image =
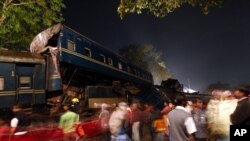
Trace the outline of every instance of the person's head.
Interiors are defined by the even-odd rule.
[[[207,108],[208,102],[207,101],[203,101],[202,108],[204,110],[208,109]]]
[[[228,100],[233,99],[233,95],[231,91],[229,90],[214,90],[212,93],[213,99],[218,100]]]
[[[199,98],[197,98],[193,100],[193,107],[196,108],[202,109],[203,105],[203,101]]]
[[[244,85],[237,87],[234,93],[234,96],[238,99],[245,97],[248,97],[250,93],[250,87],[248,86],[242,86]]]
[[[17,105],[13,105],[12,110],[14,112],[18,112],[22,110],[21,106],[16,104]]]
[[[137,110],[139,106],[138,107],[138,103],[132,103],[131,106],[132,111],[133,110]]]
[[[168,106],[171,108],[173,108],[173,103],[171,102],[169,102]]]
[[[177,106],[181,106],[185,107],[187,104],[187,100],[185,95],[177,95],[175,99],[175,105]]]
[[[108,104],[103,103],[102,105],[101,103],[101,109],[107,109],[108,108]]]
[[[126,111],[128,107],[127,103],[123,102],[120,102],[118,105],[118,109],[124,111]]]
[[[79,103],[79,99],[75,97],[76,98],[74,98],[70,101],[74,104],[75,104]]]
[[[63,104],[63,110],[65,111],[69,111],[70,109],[70,104]]]

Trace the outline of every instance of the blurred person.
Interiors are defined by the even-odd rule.
[[[108,132],[109,132],[109,128],[108,124],[110,116],[110,113],[108,109],[110,106],[110,105],[104,103],[102,104],[101,105],[101,111],[99,115],[100,122],[102,133],[106,134],[105,135],[105,137],[107,141],[110,140],[110,136]]]
[[[165,115],[166,115],[171,111],[170,102],[166,101],[164,102],[164,106],[162,110],[161,111],[162,114]]]
[[[78,139],[78,135],[76,133],[76,125],[79,121],[79,115],[74,112],[73,113],[70,109],[70,104],[64,104],[63,106],[63,110],[66,112],[62,115],[61,115],[59,123],[59,128],[63,130],[64,136],[64,140],[67,141],[71,141],[76,140]]]
[[[126,133],[126,129],[128,125],[125,123],[128,123],[127,118],[127,109],[128,107],[126,103],[124,102],[120,102],[115,110],[111,115],[109,121],[109,125],[111,136],[111,141],[131,141]]]
[[[187,103],[185,107],[186,111],[191,114],[191,113],[193,109],[193,105],[192,101],[187,101]]]
[[[139,108],[139,103],[133,103],[132,102],[131,107],[130,123],[132,127],[132,140],[135,141],[140,141],[140,127],[142,116],[141,118],[142,114],[142,113],[140,109]]]
[[[75,97],[71,99],[71,107],[72,111],[78,114],[80,114],[82,112],[81,109],[82,111],[79,99],[76,97]]]
[[[235,110],[231,115],[231,121],[233,125],[250,125],[250,104],[249,97],[248,97],[250,93],[250,87],[245,86],[241,86],[237,88],[234,94],[237,99],[238,99],[237,106]]]
[[[166,126],[165,135],[168,135],[168,125],[169,127],[168,120],[168,115],[171,110],[172,110],[173,106],[173,104],[171,102],[167,101],[164,102],[164,107],[161,112],[161,113],[163,116],[163,118],[165,122]]]
[[[164,141],[164,136],[167,129],[166,124],[166,122],[163,116],[159,111],[157,114],[157,116],[153,122],[152,127],[153,125],[154,132],[153,141]]]
[[[228,90],[225,91],[221,90],[214,90],[212,93],[213,98],[209,101],[207,108],[208,129],[209,133],[209,139],[212,139],[218,141],[229,141],[230,127],[231,123],[232,124],[230,120],[230,116],[234,111],[236,107],[237,103],[237,100],[233,99],[232,98],[232,92]]]
[[[161,111],[155,107],[152,107],[151,113],[149,119],[149,121],[150,125],[149,123],[150,127],[150,135],[153,141],[153,138],[155,134],[154,128],[153,125],[154,121],[158,118],[158,116]]]
[[[169,132],[169,140],[172,141],[194,141],[194,134],[197,130],[193,119],[191,114],[187,112],[185,108],[187,104],[187,102],[186,97],[182,95],[178,95],[175,100],[176,108],[170,112],[168,116],[169,122],[169,127],[170,125]]]
[[[30,124],[30,119],[26,113],[24,113],[20,105],[14,105],[12,109],[14,117],[13,115],[13,118],[12,118],[10,123],[11,127],[11,134],[16,135],[23,135],[27,133],[28,129],[27,129]]]
[[[109,105],[104,103],[102,104],[101,105],[101,113],[99,114],[99,118],[101,123],[101,127],[104,132],[106,132],[108,129],[109,128],[108,125],[110,114],[110,112],[108,110]]]
[[[144,106],[144,110],[142,112],[142,119],[141,123],[142,121],[142,125],[141,129],[142,127],[142,132],[141,136],[145,136],[146,134],[150,132],[151,128],[150,120],[150,116],[152,111],[152,105],[148,104],[145,104]]]
[[[199,98],[198,98],[193,101],[193,112],[192,110],[193,119],[194,119],[197,130],[197,132],[195,134],[196,141],[207,141],[208,136],[207,123],[207,118],[205,109],[203,109],[203,101]]]

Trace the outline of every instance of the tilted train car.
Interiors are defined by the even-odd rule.
[[[153,81],[151,73],[148,72],[126,61],[125,59],[111,51],[105,48],[99,44],[82,35],[71,29],[65,26],[61,26],[60,32],[56,34],[54,40],[58,41],[56,46],[59,48],[59,59],[62,76],[69,75],[73,78],[83,78],[74,80],[76,81],[80,81],[81,84],[86,80],[89,82],[96,80],[99,82],[103,80],[112,82],[114,80],[118,80],[122,82],[132,82],[136,84],[148,85],[152,85],[152,81]],[[71,77],[63,77],[63,82],[70,83],[66,79]],[[88,74],[88,76],[84,77],[85,74]],[[91,79],[88,78],[92,75]]]

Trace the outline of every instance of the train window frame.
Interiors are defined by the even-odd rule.
[[[18,82],[18,88],[21,89],[31,89],[32,83],[32,81],[31,76],[19,76],[18,80],[19,84]],[[30,80],[28,82],[24,83],[23,84],[22,79],[24,82],[23,78],[24,79],[27,78]],[[28,85],[26,86],[21,86],[23,85]]]
[[[122,70],[123,68],[122,63],[120,62],[118,62],[118,69]]]
[[[84,50],[84,55],[90,58],[92,57],[92,53],[90,48],[85,47]],[[88,53],[87,54],[87,52],[88,52]]]
[[[102,63],[106,63],[106,57],[102,54],[98,55],[100,56],[100,60]]]
[[[2,76],[0,76],[0,91],[3,91],[5,88],[5,78]]]
[[[110,58],[108,58],[108,64],[112,66],[113,66],[113,60]]]
[[[75,51],[75,42],[71,40],[67,40],[67,49],[71,51]]]

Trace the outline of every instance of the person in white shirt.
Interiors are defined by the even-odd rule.
[[[169,127],[170,125],[169,132],[169,140],[172,141],[194,141],[194,134],[197,130],[193,119],[191,114],[186,111],[185,107],[187,103],[186,97],[184,95],[180,95],[178,96],[177,96],[175,101],[176,107],[175,109],[170,112],[168,117],[169,121]]]
[[[30,124],[30,120],[28,116],[23,112],[20,106],[21,105],[14,105],[12,110],[14,114],[14,116],[11,121],[10,126],[11,124],[11,134],[16,135],[23,135],[27,133],[27,128]]]

